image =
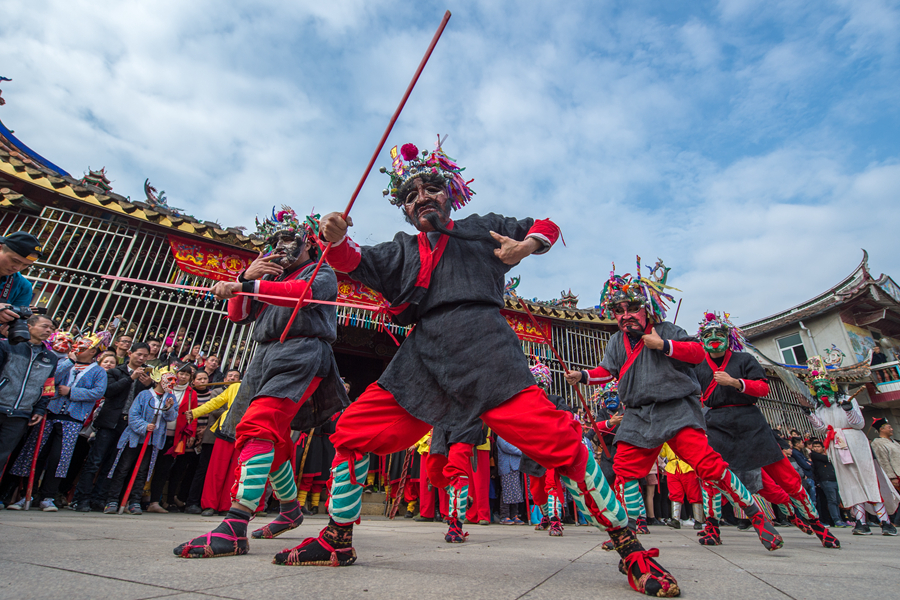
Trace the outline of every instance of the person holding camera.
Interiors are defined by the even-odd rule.
[[[149,368],[145,367],[145,361],[149,358],[150,349],[146,343],[138,343],[133,345],[127,355],[128,362],[107,371],[108,381],[103,405],[93,422],[96,432],[96,436],[83,468],[74,497],[75,510],[81,512],[102,511],[106,500],[109,478],[105,476],[109,471],[117,453],[116,443],[126,427],[129,410],[137,395],[153,386]],[[101,475],[94,481],[98,469]]]
[[[19,318],[18,314],[9,308],[29,306],[33,296],[32,286],[21,273],[32,265],[37,260],[43,257],[40,243],[33,235],[19,231],[4,237],[0,237],[0,334],[6,335],[5,326]]]
[[[103,331],[93,335],[83,337],[74,345],[75,360],[63,359],[57,365],[54,379],[56,391],[47,406],[47,426],[38,448],[39,431],[35,430],[30,434],[23,450],[11,468],[11,475],[29,476],[34,452],[39,453],[34,480],[41,481],[40,475],[46,469],[37,497],[42,498],[40,506],[45,513],[58,511],[55,501],[60,482],[66,477],[78,436],[88,415],[93,411],[96,401],[105,395],[107,383],[107,373],[94,358],[108,346],[112,338],[107,331]],[[7,508],[14,510],[24,509],[24,498]]]
[[[57,360],[44,344],[54,330],[54,323],[43,315],[33,315],[26,321],[30,337],[27,343],[12,343],[7,339],[0,340],[0,473],[4,472],[10,455],[27,431],[28,426],[39,423],[44,417],[48,403],[55,394],[54,382]]]

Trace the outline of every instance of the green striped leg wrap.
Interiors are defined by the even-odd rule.
[[[722,494],[710,486],[704,484],[701,489],[702,489],[704,508],[707,518],[713,518],[717,520],[722,520]]]
[[[791,501],[795,508],[802,518],[808,521],[818,520],[819,516],[815,507],[811,502],[809,497],[805,489],[801,487],[799,492],[800,496],[799,498],[791,497]]]
[[[275,472],[271,473],[270,477],[275,495],[280,502],[290,502],[296,500],[297,496],[297,489],[294,477],[294,473],[290,461],[285,461]]]
[[[796,515],[793,505],[790,502],[785,504],[774,504],[773,507],[782,513],[784,516],[789,518]]]
[[[642,516],[646,516],[646,511],[638,480],[633,480],[624,484],[624,498],[628,515],[632,518],[636,518]]]
[[[369,462],[368,453],[353,463],[355,480],[351,475],[351,461],[344,460],[332,468],[332,479],[330,491],[329,511],[332,518],[337,524],[344,525],[354,523],[360,518],[363,490],[368,472]]]
[[[465,521],[467,509],[468,491],[468,477],[459,477],[455,483],[452,483],[445,488],[448,495],[448,516],[461,521]]]
[[[549,518],[562,519],[562,508],[561,503],[556,493],[548,495],[548,501],[546,510],[546,514]]]
[[[547,517],[550,515],[551,505],[550,497],[548,495],[548,502],[545,504],[539,505],[539,509],[543,517]]]
[[[237,491],[234,501],[245,507],[252,514],[257,508],[263,495],[274,457],[274,449],[270,451],[252,456],[240,464],[240,472]]]
[[[583,481],[579,482],[562,475],[561,480],[572,495],[578,509],[590,524],[602,530],[609,528],[616,529],[627,525],[627,515],[624,507],[616,498],[611,487],[605,479],[599,465],[593,456],[589,454]],[[600,521],[597,515],[592,514],[584,497],[584,493],[589,494],[600,513],[599,517],[605,522]],[[586,492],[581,492],[583,486]]]
[[[757,507],[754,502],[753,496],[740,480],[734,474],[730,469],[726,469],[719,480],[708,482],[722,493],[734,505],[736,505],[745,510],[749,509],[752,515]]]

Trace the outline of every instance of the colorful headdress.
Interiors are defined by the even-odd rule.
[[[599,398],[604,407],[605,407],[609,410],[617,411],[621,404],[621,401],[618,396],[618,384],[617,380],[613,380],[602,386]]]
[[[257,216],[255,222],[257,228],[256,237],[267,240],[271,240],[276,235],[282,233],[288,233],[308,235],[317,232],[319,215],[311,215],[303,220],[299,219],[295,211],[286,205],[282,205],[282,210],[277,212],[273,206],[271,219],[267,218],[260,222]]]
[[[549,387],[552,383],[552,378],[550,368],[535,358],[535,364],[530,369],[530,370],[536,381],[538,386],[545,387]]]
[[[103,330],[80,338],[74,343],[73,352],[80,353],[97,347],[101,352],[107,349],[111,345],[112,339],[112,335],[109,331]]]
[[[720,315],[714,312],[706,312],[703,319],[699,324],[697,336],[702,339],[704,332],[713,329],[719,328],[728,330],[728,348],[733,352],[741,352],[744,348],[745,339],[743,331],[731,322],[729,313],[723,313]]]
[[[60,353],[67,354],[73,349],[75,342],[74,336],[70,332],[57,331],[52,334],[48,340],[53,350]]]
[[[674,298],[663,290],[668,289],[680,291],[659,281],[654,280],[641,276],[640,256],[637,256],[637,270],[634,276],[629,273],[619,277],[615,272],[615,263],[601,294],[599,307],[605,319],[614,319],[612,307],[621,302],[640,302],[646,306],[649,318],[656,322],[664,321],[667,308],[666,301],[673,302]]]
[[[150,373],[150,377],[153,382],[161,385],[165,392],[172,392],[177,382],[177,376],[176,372],[171,371],[166,367],[154,367]]]
[[[838,388],[836,380],[828,373],[825,363],[821,356],[816,355],[807,360],[808,371],[805,379],[813,397],[818,398],[815,387],[817,383],[821,383],[826,382],[830,384],[830,388],[833,392],[837,392]]]
[[[392,159],[392,170],[388,171],[386,167],[381,167],[380,172],[389,174],[391,180],[390,187],[384,190],[383,194],[390,197],[391,204],[398,206],[403,206],[403,199],[398,196],[401,187],[410,180],[428,174],[440,175],[446,180],[449,193],[449,201],[454,209],[459,209],[470,201],[474,193],[468,185],[474,180],[465,181],[461,174],[466,169],[457,165],[454,160],[445,154],[442,149],[442,141],[438,135],[436,149],[430,153],[426,150],[422,151],[420,156],[418,148],[413,144],[408,143],[399,148],[399,154],[396,146],[392,148],[390,152]]]

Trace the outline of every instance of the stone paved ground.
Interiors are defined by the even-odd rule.
[[[248,556],[205,560],[175,559],[172,547],[209,529],[217,519],[181,515],[112,516],[64,511],[55,513],[1,511],[0,524],[0,599],[211,599],[347,598],[388,599],[464,598],[468,600],[491,599],[639,598],[616,569],[617,557],[600,549],[604,536],[586,527],[567,527],[564,538],[553,538],[524,526],[470,526],[468,543],[453,546],[443,542],[444,525],[369,517],[356,528],[357,565],[344,569],[281,567],[270,564],[272,554],[316,533],[327,523],[324,517],[309,517],[303,526],[276,540],[253,541]],[[844,549],[828,550],[795,529],[784,529],[785,549],[772,553],[764,551],[753,534],[726,527],[723,546],[708,549],[697,545],[695,531],[654,527],[641,541],[661,549],[663,563],[676,575],[686,599],[868,599],[894,597],[900,570],[900,537],[852,537],[848,529],[836,530]],[[271,519],[255,520],[256,527]]]

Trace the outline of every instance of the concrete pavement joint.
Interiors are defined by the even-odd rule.
[[[736,568],[775,590],[792,600],[798,600],[797,598],[780,589],[776,586],[760,577],[756,574],[738,565],[728,558],[714,551],[715,546],[703,546],[704,549],[724,560]]]
[[[529,594],[564,570],[572,564],[576,563],[590,552],[595,550],[601,546],[603,542],[601,542],[570,561],[561,567],[556,571],[548,576],[528,590],[516,597],[515,600],[519,600]]]

